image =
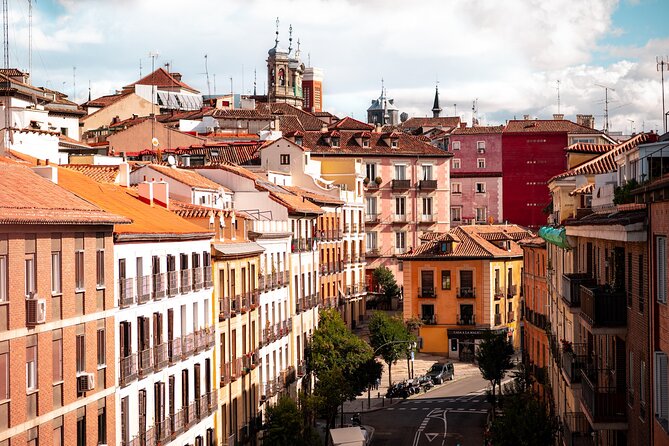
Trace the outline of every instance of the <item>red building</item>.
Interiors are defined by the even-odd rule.
[[[591,116],[577,115],[578,124],[571,121],[562,119],[562,115],[555,115],[553,120],[510,120],[502,134],[503,207],[504,219],[512,223],[533,228],[537,228],[546,222],[547,217],[543,210],[551,201],[546,182],[555,175],[567,170],[565,148],[572,143],[612,143],[611,139],[603,133],[593,128],[594,121]]]
[[[307,67],[305,70],[302,84],[304,103],[303,108],[308,111],[314,113],[322,111],[323,105],[322,101],[323,99],[323,73],[321,69],[312,67]]]

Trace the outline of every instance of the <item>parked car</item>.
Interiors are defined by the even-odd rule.
[[[434,364],[427,373],[427,376],[429,376],[435,384],[442,384],[446,380],[452,380],[454,376],[454,367],[452,362],[441,363],[439,362]]]

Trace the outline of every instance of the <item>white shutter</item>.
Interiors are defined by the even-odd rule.
[[[667,303],[667,261],[666,238],[665,236],[658,236],[656,239],[656,277],[657,301],[663,303]]]
[[[655,414],[658,418],[666,420],[669,418],[669,389],[668,362],[667,355],[663,352],[655,352]]]

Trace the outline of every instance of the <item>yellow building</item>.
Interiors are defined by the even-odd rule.
[[[531,235],[528,231],[516,225],[472,225],[460,226],[445,233],[427,233],[422,238],[423,243],[413,251],[400,257],[404,262],[404,319],[421,319],[422,323],[419,329],[423,352],[443,354],[455,359],[467,361],[473,360],[475,346],[485,333],[491,330],[507,333],[515,348],[520,348],[519,312],[522,289],[520,285],[523,265],[523,252],[517,242]]]
[[[219,391],[219,409],[216,422],[219,444],[243,444],[255,438],[261,425],[261,416],[258,409],[261,394],[259,374],[260,365],[259,346],[260,335],[258,279],[260,255],[264,250],[260,245],[248,239],[247,234],[250,222],[233,211],[224,211],[217,240],[212,243],[213,275],[215,294],[218,310],[217,321],[217,356]]]

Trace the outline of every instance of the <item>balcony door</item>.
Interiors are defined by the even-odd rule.
[[[424,304],[422,305],[421,306],[421,317],[424,323],[433,323],[435,322],[435,318],[434,305],[430,304]]]
[[[460,317],[464,325],[474,325],[474,306],[467,304],[465,305],[460,305]]]
[[[461,296],[468,297],[473,297],[473,271],[469,270],[464,270],[459,272]]]
[[[430,270],[422,270],[421,273],[421,291],[422,295],[429,296],[434,296],[434,272]]]

